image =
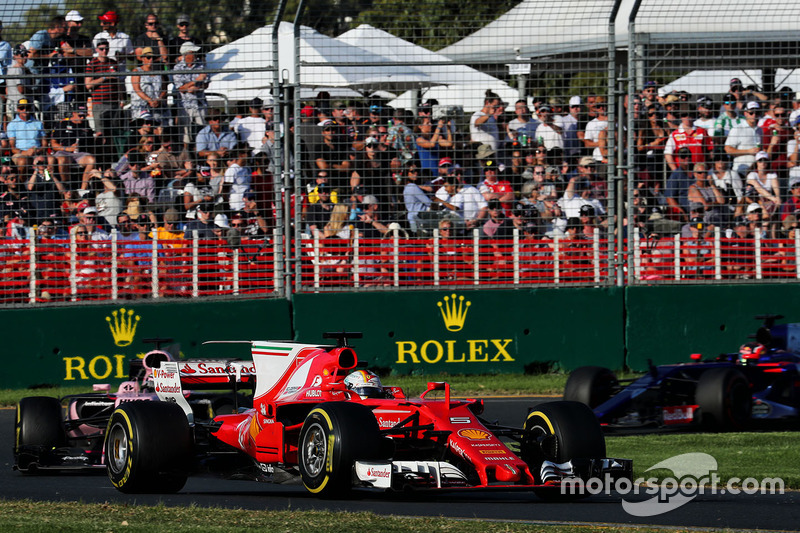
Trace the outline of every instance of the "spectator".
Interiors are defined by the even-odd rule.
[[[185,217],[190,220],[196,219],[196,209],[201,203],[212,204],[217,196],[221,194],[221,189],[222,183],[218,183],[218,189],[214,190],[209,181],[210,173],[200,170],[194,179],[188,179],[183,190],[183,205],[185,212]]]
[[[746,183],[748,188],[753,188],[758,193],[759,203],[767,215],[771,216],[779,209],[781,204],[779,183],[777,174],[770,171],[770,159],[768,153],[761,151],[756,154],[755,159],[756,160],[755,169],[748,173]]]
[[[569,112],[556,118],[557,122],[562,129],[562,136],[564,143],[565,159],[574,162],[580,155],[584,146],[583,141],[585,126],[581,114],[581,100],[580,96],[572,96],[569,101]]]
[[[417,155],[421,168],[429,174],[435,176],[439,174],[438,164],[442,158],[444,149],[449,149],[453,147],[453,136],[444,119],[439,119],[435,127],[432,122],[431,118],[426,116],[418,118],[414,131],[416,135],[415,146]]]
[[[723,147],[728,136],[733,128],[739,124],[745,122],[744,116],[737,109],[737,101],[735,95],[728,93],[723,98],[723,110],[719,117],[715,120],[713,139],[715,146]]]
[[[355,222],[355,228],[358,232],[360,238],[369,239],[378,239],[385,235],[388,230],[387,226],[379,221],[379,202],[378,198],[372,195],[365,195],[361,204],[361,213],[357,215],[357,219]]]
[[[175,73],[173,78],[175,86],[180,94],[180,101],[177,120],[184,130],[184,141],[187,145],[192,137],[192,125],[203,126],[205,122],[204,116],[207,106],[205,95],[205,90],[207,86],[207,74],[194,72],[206,68],[202,62],[197,61],[197,53],[201,48],[192,42],[184,42],[180,48],[181,58],[174,67]]]
[[[0,23],[0,114],[2,114],[2,130],[4,131],[7,122],[5,118],[6,100],[5,102],[6,93],[6,76],[9,72],[8,71],[12,64],[12,49],[10,44],[2,38],[3,26],[2,20]],[[13,116],[8,118],[13,120]]]
[[[698,117],[693,124],[695,128],[704,128],[706,137],[708,137],[713,146],[715,133],[716,121],[713,113],[714,103],[712,99],[706,96],[702,96],[697,99],[697,115]]]
[[[789,188],[789,196],[786,201],[781,205],[781,219],[784,220],[791,215],[795,216],[796,218],[800,218],[800,176],[795,176],[789,179],[788,190]]]
[[[184,233],[179,230],[179,221],[180,219],[178,211],[173,208],[169,208],[164,212],[163,219],[163,225],[157,227],[154,232],[152,232],[147,236],[151,239],[156,238],[159,242],[168,241],[174,241],[184,239]],[[165,242],[166,246],[174,248],[180,247],[180,243],[175,243]]]
[[[678,150],[685,147],[691,152],[691,163],[705,163],[713,150],[711,139],[704,128],[693,126],[694,118],[688,107],[684,107],[679,111],[680,121],[680,126],[670,134],[664,149],[664,158],[671,171],[675,171],[678,166],[673,155]]]
[[[70,177],[70,164],[76,164],[83,168],[83,171],[80,188],[88,191],[89,176],[96,166],[96,159],[92,153],[94,149],[94,133],[85,123],[87,112],[85,106],[75,104],[73,108],[69,120],[60,122],[55,127],[51,141],[51,146],[54,151],[51,156],[57,161],[58,171],[61,181],[66,184],[68,188],[73,189]]]
[[[595,194],[590,182],[584,176],[575,176],[570,179],[563,196],[559,201],[560,206],[567,218],[572,218],[579,219],[580,215],[580,210],[583,206],[588,205],[592,206],[597,214],[605,214],[605,210],[600,200],[596,198]]]
[[[690,204],[699,204],[703,206],[704,220],[705,224],[723,225],[727,220],[725,216],[730,213],[724,212],[725,198],[711,179],[710,181],[706,163],[695,163],[693,166],[693,174],[695,181],[689,186],[687,196],[688,200]]]
[[[16,114],[19,101],[24,98],[30,101],[33,91],[32,80],[28,79],[18,78],[14,79],[13,76],[23,76],[32,74],[25,65],[28,58],[28,53],[27,49],[24,45],[20,44],[13,48],[13,63],[8,67],[7,71],[8,79],[3,75],[6,92],[6,98],[4,112],[4,116],[8,119],[3,121],[3,132],[7,126],[5,123],[13,120]],[[2,86],[0,86],[0,91],[2,91]]]
[[[62,53],[68,59],[70,66],[76,75],[82,75],[86,64],[93,53],[94,47],[90,38],[79,32],[83,26],[84,19],[78,10],[70,10],[65,17],[66,25],[66,32],[61,39],[61,45]],[[81,83],[80,98],[81,103],[85,100],[84,88]]]
[[[457,184],[457,193],[452,199],[451,203],[457,208],[467,228],[471,229],[477,227],[486,216],[488,209],[488,203],[478,188],[466,181],[461,168],[454,168],[451,173]]]
[[[102,15],[98,16],[102,31],[96,34],[93,39],[93,44],[96,50],[100,45],[101,41],[107,41],[109,48],[108,57],[116,61],[120,72],[125,72],[127,69],[127,60],[135,58],[135,51],[131,39],[128,34],[118,30],[119,17],[115,11],[108,11]]]
[[[322,234],[322,238],[328,238],[335,237],[347,240],[351,239],[351,231],[352,227],[349,223],[349,206],[343,203],[340,203],[333,206],[331,211],[329,220],[325,225]]]
[[[109,42],[105,39],[101,39],[96,42],[95,48],[98,55],[90,61],[86,68],[85,84],[92,97],[92,112],[94,119],[94,125],[96,132],[111,139],[118,128],[122,103],[122,85],[119,77],[108,75],[121,71],[120,67],[116,60],[109,57]]]
[[[316,187],[318,196],[317,201],[309,205],[306,215],[306,221],[308,228],[308,233],[312,235],[321,234],[324,227],[330,218],[330,214],[335,204],[330,201],[330,190],[327,184],[321,183]]]
[[[586,124],[584,136],[584,144],[586,148],[592,150],[592,157],[597,163],[606,162],[607,152],[607,140],[605,136],[607,133],[608,125],[607,106],[605,101],[598,101],[595,105],[596,117]]]
[[[761,149],[762,135],[757,126],[760,112],[760,106],[758,102],[752,101],[747,103],[744,113],[745,121],[734,126],[731,130],[725,142],[725,151],[728,155],[733,156],[733,169],[744,178],[755,162],[755,156]]]
[[[689,167],[691,159],[691,153],[688,148],[680,148],[674,155],[674,159],[677,165],[676,169],[671,173],[667,181],[665,196],[670,209],[669,218],[686,219],[689,212],[688,190],[693,182],[689,173]]]
[[[17,166],[19,174],[27,176],[28,165],[32,157],[45,152],[46,133],[43,124],[33,116],[31,103],[26,99],[20,99],[17,104],[17,117],[8,124],[7,131],[13,161]]]
[[[267,105],[270,110],[272,109],[272,104],[266,104],[257,97],[250,101],[249,106],[250,115],[239,120],[236,126],[236,132],[240,141],[247,143],[252,150],[256,150],[261,146],[265,133],[266,120],[262,113],[262,107]]]
[[[483,237],[488,237],[494,239],[509,239],[513,237],[514,224],[511,218],[505,216],[501,203],[497,200],[490,200],[488,203],[488,216],[482,227],[481,233]]]
[[[213,230],[213,226],[210,221],[213,207],[211,204],[201,204],[196,207],[196,218],[188,222],[185,227],[183,238],[189,240],[194,239],[195,235],[202,240],[215,238]]]
[[[243,209],[233,214],[232,222],[236,222],[238,218],[241,223],[241,233],[252,238],[268,235],[268,226],[266,221],[260,211],[256,196],[253,192],[243,194],[244,205]]]
[[[93,241],[105,241],[109,239],[109,233],[98,224],[97,217],[97,209],[93,206],[88,206],[78,213],[78,223],[70,228],[70,234],[76,234],[80,230],[86,232],[86,239]],[[94,247],[99,247],[103,245],[97,245]]]
[[[153,12],[146,14],[145,23],[145,31],[134,39],[135,53],[136,59],[141,61],[144,48],[150,48],[154,57],[153,61],[156,62],[156,58],[164,65],[169,65],[169,54],[166,41],[166,34],[159,24],[158,16]]]
[[[188,42],[198,46],[201,42],[197,36],[189,34],[190,24],[190,20],[188,15],[184,14],[179,14],[176,19],[176,26],[179,33],[168,40],[168,44],[169,64],[170,68],[174,68],[183,53],[181,49],[183,45]]]
[[[29,219],[32,224],[38,224],[42,219],[58,217],[61,193],[65,190],[60,180],[47,166],[44,156],[36,156],[33,161],[33,171],[26,184],[30,205],[30,215]]]
[[[208,111],[206,118],[208,125],[199,131],[196,138],[195,145],[197,156],[203,160],[213,155],[222,159],[228,157],[229,151],[231,151],[237,146],[237,139],[235,134],[226,127],[221,124],[222,114],[218,108],[213,108]]]
[[[658,84],[654,81],[647,81],[644,86],[641,92],[642,103],[645,108],[659,103],[657,98]]]
[[[244,208],[244,201],[243,196],[251,191],[251,171],[246,165],[248,154],[248,146],[245,144],[239,144],[232,153],[228,168],[225,172],[224,179],[225,186],[229,188],[229,206],[231,211],[238,211]]]
[[[91,171],[90,178],[101,181],[103,188],[98,193],[95,198],[95,205],[98,212],[98,216],[103,218],[106,224],[112,227],[118,224],[118,215],[122,214],[123,203],[117,192],[117,187],[114,181],[115,175],[112,170],[108,169],[103,172],[96,170]]]
[[[168,80],[165,74],[157,70],[154,66],[155,57],[153,48],[146,46],[138,50],[138,56],[143,65],[134,70],[130,78],[132,90],[130,96],[131,102],[130,107],[131,117],[134,118],[143,113],[149,113],[154,119],[162,124],[166,124],[170,116],[166,103]]]
[[[411,163],[407,168],[403,193],[404,202],[409,226],[412,232],[419,232],[421,228],[420,214],[424,212],[429,211],[432,201],[419,186],[417,182],[419,174],[419,169],[415,163]]]
[[[743,186],[741,178],[738,173],[734,172],[729,169],[728,157],[719,153],[714,160],[714,168],[709,174],[710,179],[723,196],[730,212],[733,213],[743,200]]]
[[[145,161],[145,155],[137,151],[133,151],[128,155],[129,170],[120,176],[120,180],[124,183],[126,193],[129,197],[133,194],[137,194],[142,198],[146,198],[149,204],[155,202],[155,183],[154,179],[148,171],[144,171]]]
[[[497,125],[496,112],[500,104],[500,99],[498,95],[487,89],[485,95],[483,108],[473,114],[470,121],[470,138],[473,143],[486,144],[490,146],[492,150],[497,151],[500,146],[500,142],[499,130]]]
[[[498,200],[506,212],[510,213],[514,199],[514,191],[509,181],[498,178],[498,167],[497,162],[493,159],[487,156],[482,162],[484,178],[480,185],[479,189],[484,198],[487,202],[493,200]]]
[[[535,133],[537,142],[547,150],[549,161],[562,160],[564,148],[563,131],[561,127],[554,119],[552,109],[550,105],[545,103],[541,105],[538,111],[538,115],[541,123],[537,128]]]
[[[406,124],[407,119],[410,114],[404,109],[396,109],[393,114],[393,124],[388,130],[387,144],[394,149],[393,155],[400,158],[404,162],[410,161],[415,155],[414,131]]]
[[[334,136],[334,126],[329,123],[322,126],[322,142],[315,149],[315,159],[317,170],[327,170],[332,187],[336,189],[345,186],[346,181],[352,172],[352,164],[350,160],[348,147],[341,143],[336,142]]]
[[[509,121],[506,127],[506,133],[509,140],[519,142],[520,146],[524,148],[528,146],[529,140],[534,138],[535,130],[538,125],[538,123],[530,129],[529,125],[531,122],[531,116],[526,99],[520,99],[515,102],[515,118]]]
[[[66,22],[64,16],[55,16],[49,22],[47,29],[38,31],[31,37],[27,47],[29,61],[27,65],[32,74],[42,76],[46,74],[52,58],[59,54],[61,39],[66,31]],[[46,104],[46,96],[50,90],[43,76],[34,82],[31,96],[42,104]]]
[[[663,125],[664,115],[660,105],[652,105],[647,108],[647,120],[639,121],[636,133],[637,159],[637,166],[646,173],[645,178],[648,181],[658,180],[661,176],[663,171],[663,153],[666,142],[669,137],[669,133]]]
[[[369,136],[364,143],[364,152],[359,154],[355,162],[350,181],[350,188],[362,187],[366,194],[375,195],[384,202],[388,197],[390,189],[389,176],[390,172],[389,165],[390,159],[387,153],[379,150],[379,142],[375,137]]]
[[[788,142],[792,140],[794,135],[792,129],[788,124],[787,119],[788,113],[780,101],[777,101],[772,109],[772,119],[764,121],[759,126],[762,131],[762,139],[761,143],[764,150],[769,156],[771,161],[771,168],[780,174],[778,175],[785,178],[788,167]]]

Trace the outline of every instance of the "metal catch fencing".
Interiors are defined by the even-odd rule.
[[[57,7],[23,8],[12,2],[0,8],[8,50],[2,74],[6,94],[2,156],[5,277],[0,298],[5,305],[141,297],[289,297],[293,292],[452,287],[507,287],[780,281],[797,280],[796,228],[800,197],[798,157],[797,32],[791,25],[800,7],[786,0],[762,8],[743,1],[662,3],[649,0],[538,0],[409,5],[401,2],[338,3],[334,10],[319,2],[257,6],[237,2],[141,4],[121,1],[110,7],[88,0]],[[103,245],[81,245],[80,229],[130,235],[125,219],[133,224],[140,260],[130,260],[129,245],[108,237]],[[170,245],[149,236],[169,222]],[[41,134],[29,135],[32,120],[41,122]]]

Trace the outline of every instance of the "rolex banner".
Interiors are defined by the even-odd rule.
[[[9,371],[0,374],[0,388],[11,388],[54,385],[91,385],[97,383],[118,383],[127,378],[130,359],[141,358],[157,345],[180,358],[250,358],[250,344],[202,344],[209,340],[255,340],[259,338],[291,339],[292,333],[288,301],[280,300],[247,300],[236,302],[146,302],[128,301],[114,305],[89,305],[40,309],[12,309],[0,311],[0,321],[3,325],[5,347],[1,357],[3,366]]]
[[[588,364],[620,368],[624,361],[624,329],[621,290],[588,288],[583,289],[521,291],[453,291],[388,293],[295,295],[293,304],[295,336],[305,342],[326,342],[320,334],[324,331],[359,331],[365,335],[362,339],[352,341],[361,360],[374,367],[390,368],[399,374],[460,373],[468,374],[521,372],[551,367],[569,369]]]

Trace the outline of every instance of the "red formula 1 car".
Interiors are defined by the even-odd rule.
[[[631,478],[632,461],[606,458],[604,436],[590,409],[576,402],[543,403],[531,411],[521,428],[502,427],[482,420],[483,400],[453,400],[447,383],[430,383],[420,398],[408,398],[399,387],[382,387],[374,373],[359,371],[356,353],[346,339],[362,336],[357,333],[326,334],[326,338],[339,338],[338,346],[322,346],[289,342],[251,341],[256,381],[253,408],[203,421],[197,420],[184,400],[179,363],[165,362],[153,374],[161,402],[122,404],[111,415],[105,440],[108,474],[114,486],[124,493],[180,491],[190,474],[211,472],[238,479],[279,482],[300,479],[307,490],[324,497],[340,496],[357,487],[390,490],[421,489],[482,489],[531,490],[546,497],[562,497],[561,485],[564,480]]]
[[[116,392],[112,392],[107,384],[94,385],[94,392],[67,396],[62,398],[35,396],[21,399],[16,409],[14,456],[14,468],[24,473],[66,470],[105,469],[105,458],[103,452],[103,438],[111,415],[115,408],[131,402],[150,402],[159,400],[153,377],[155,370],[165,361],[175,362],[175,358],[167,351],[160,349],[160,344],[172,339],[145,339],[156,344],[157,348],[147,353],[143,359],[134,358],[129,363],[129,379],[121,383]],[[180,361],[180,372],[184,381],[192,390],[182,391],[183,402],[192,412],[192,416],[198,420],[209,420],[218,414],[236,412],[240,406],[252,406],[252,386],[254,379],[251,362],[244,363],[228,360],[197,360]],[[223,389],[222,393],[200,389]]]

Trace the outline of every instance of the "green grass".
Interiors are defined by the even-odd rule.
[[[647,533],[659,530],[646,528],[603,526],[552,526],[514,521],[462,520],[438,518],[406,518],[378,515],[364,512],[356,513],[317,511],[261,511],[191,507],[185,508],[135,506],[112,504],[37,503],[28,501],[0,501],[0,530],[7,531],[16,530],[32,533],[90,533],[94,532],[157,533],[177,533],[190,532],[213,533],[252,531],[262,533],[317,533],[322,530],[328,533],[351,533],[355,531],[372,531],[384,533],[424,533],[441,532],[464,533],[531,533],[535,532],[568,533],[580,529],[593,532],[601,527],[605,533]],[[682,531],[670,528],[672,532]]]
[[[800,489],[800,432],[750,432],[710,434],[704,433],[680,434],[663,434],[632,436],[606,437],[608,455],[612,457],[629,458],[634,460],[634,479],[641,477],[646,479],[655,475],[661,479],[674,476],[670,472],[662,470],[646,472],[648,468],[668,458],[685,453],[702,452],[712,455],[717,461],[719,478],[724,481],[734,477],[744,478],[752,477],[758,480],[769,477],[781,477],[787,489]]]

